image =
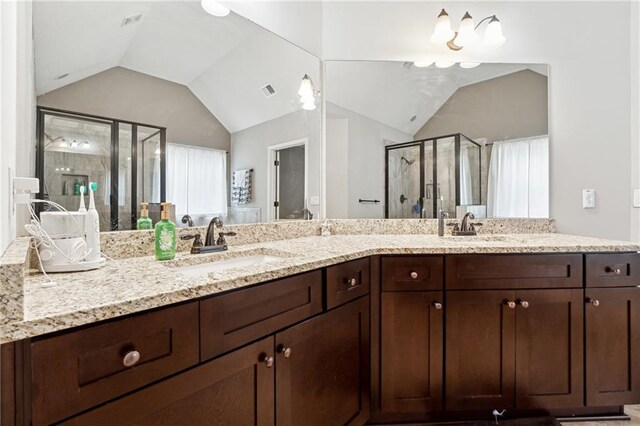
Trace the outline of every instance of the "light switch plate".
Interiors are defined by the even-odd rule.
[[[595,190],[593,189],[583,189],[583,208],[586,209],[590,209],[595,208],[596,204],[595,195]]]
[[[636,208],[640,208],[640,189],[634,189],[633,194],[633,207]]]
[[[320,205],[320,200],[319,196],[311,196],[309,201],[309,205],[312,206],[316,206]]]

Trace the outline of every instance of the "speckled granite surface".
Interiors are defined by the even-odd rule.
[[[0,342],[13,341],[187,300],[223,292],[266,281],[374,254],[546,253],[563,252],[607,252],[640,250],[640,245],[629,243],[550,233],[535,234],[497,234],[474,237],[438,237],[434,235],[336,235],[327,237],[313,236],[230,247],[228,252],[201,255],[179,254],[174,261],[158,262],[151,257],[138,257],[111,262],[103,269],[80,273],[55,275],[56,287],[43,288],[44,277],[39,274],[26,276],[24,283],[24,316],[21,321],[7,322],[0,326]],[[271,255],[277,259],[256,265],[203,274],[194,278],[177,271],[176,267],[226,260],[240,256]]]

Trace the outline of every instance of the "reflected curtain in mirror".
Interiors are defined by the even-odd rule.
[[[176,212],[178,216],[186,214],[193,215],[216,215],[225,216],[227,212],[227,155],[225,151],[177,144],[167,144],[167,200],[176,205]]]
[[[495,142],[492,149],[488,181],[488,217],[521,217],[538,218],[549,217],[549,181],[548,177],[549,165],[549,142],[548,135],[530,138]]]

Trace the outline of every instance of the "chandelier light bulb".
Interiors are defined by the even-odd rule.
[[[433,61],[415,61],[414,64],[415,67],[419,68],[423,68],[428,67],[433,64]]]
[[[436,61],[435,64],[436,67],[441,68],[448,68],[454,65],[456,63],[452,61]]]
[[[431,42],[435,44],[440,44],[445,43],[455,37],[455,32],[452,30],[450,21],[449,16],[443,8],[437,19],[433,34],[431,36]]]
[[[461,47],[469,45],[474,43],[478,40],[478,36],[475,30],[475,25],[473,19],[467,11],[462,19],[456,38],[454,42],[457,46]]]
[[[459,64],[461,68],[465,69],[469,69],[474,68],[480,65],[480,62],[462,62]]]
[[[208,13],[214,16],[219,17],[224,17],[230,14],[230,9],[225,6],[214,0],[201,0],[201,7]]]
[[[485,31],[485,34],[483,44],[488,47],[498,47],[502,45],[506,40],[503,34],[501,24],[495,15],[491,19]]]

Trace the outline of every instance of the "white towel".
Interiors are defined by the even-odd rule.
[[[232,173],[232,191],[231,198],[232,204],[241,205],[250,203],[252,196],[252,177],[251,170],[247,169],[237,170]]]

